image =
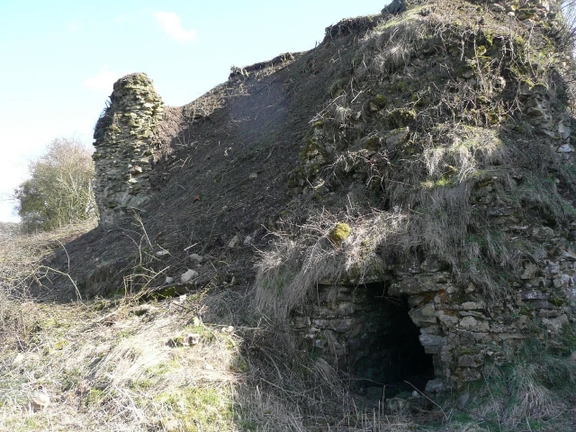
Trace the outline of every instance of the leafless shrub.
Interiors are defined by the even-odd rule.
[[[576,39],[576,0],[561,0],[560,2],[565,25],[566,27],[565,42],[574,50],[574,43]]]
[[[411,57],[417,52],[418,44],[425,32],[427,27],[418,19],[411,19],[406,16],[403,21],[394,26],[386,27],[382,30],[377,29],[367,36],[366,39],[374,38],[376,54],[371,55],[372,61],[370,65],[370,69],[373,73],[388,74],[392,73],[409,64]]]

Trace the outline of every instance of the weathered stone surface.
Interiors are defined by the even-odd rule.
[[[455,326],[459,323],[460,319],[458,316],[447,313],[444,311],[437,311],[436,315],[441,323],[447,328],[451,328]]]
[[[356,320],[355,320],[351,318],[348,318],[344,319],[340,319],[331,321],[329,325],[329,328],[337,332],[342,333],[351,330],[356,324]]]
[[[440,393],[444,391],[445,389],[445,384],[444,380],[443,380],[439,378],[433,380],[429,380],[426,385],[425,390],[426,393]]]
[[[352,302],[348,302],[344,301],[345,302],[342,302],[337,305],[337,309],[338,315],[342,316],[351,315],[358,309],[356,305]]]
[[[535,265],[536,264],[530,263],[524,268],[524,270],[521,276],[521,279],[525,280],[534,278],[538,269],[539,268]]]
[[[431,303],[416,309],[412,309],[409,314],[412,320],[418,327],[422,327],[425,324],[434,324],[438,321],[435,315],[436,310],[435,309],[434,304]]]
[[[560,288],[565,286],[569,284],[570,283],[572,278],[568,275],[566,274],[562,274],[553,279],[553,284],[555,288]]]
[[[522,300],[529,300],[527,301],[534,300],[546,300],[549,298],[549,294],[540,291],[532,290],[522,291],[521,296]]]
[[[466,329],[473,330],[479,332],[486,332],[490,330],[490,326],[489,323],[483,320],[479,320],[471,316],[466,316],[460,320],[460,327]]]
[[[182,283],[186,283],[190,281],[194,278],[198,276],[198,272],[194,270],[190,269],[187,270],[187,271],[180,276],[180,282]]]
[[[483,356],[479,354],[475,355],[471,355],[465,354],[467,355],[463,355],[458,358],[458,366],[472,368],[476,368],[482,366],[484,362],[483,361]]]
[[[429,274],[422,274],[412,277],[406,278],[391,286],[389,291],[390,295],[413,294],[428,292],[435,292],[444,289],[448,289],[447,285],[449,280],[449,276],[443,273],[433,273]]]
[[[455,372],[455,377],[458,381],[463,382],[471,382],[480,380],[482,378],[482,374],[480,370],[476,368],[460,368]]]
[[[442,347],[446,341],[445,337],[435,335],[421,334],[419,339],[427,354],[439,354]]]
[[[555,318],[545,318],[542,320],[544,324],[548,327],[548,329],[552,331],[557,332],[561,330],[563,326],[567,325],[569,322],[567,315],[563,314]]]
[[[469,301],[471,302],[466,302],[462,303],[461,308],[464,310],[483,310],[486,306],[485,302],[481,301]]]
[[[426,325],[428,326],[421,327],[420,330],[421,334],[438,335],[443,335],[443,328],[439,325]]]
[[[135,73],[119,79],[114,85],[114,90],[110,97],[110,103],[98,121],[94,133],[94,142],[95,150],[93,157],[95,162],[96,178],[94,188],[96,200],[100,214],[100,225],[112,225],[121,217],[128,214],[148,200],[151,193],[149,174],[152,170],[154,159],[154,153],[158,145],[155,136],[157,127],[163,116],[163,102],[152,86],[152,82],[144,73]]]
[[[523,334],[517,333],[499,333],[498,336],[498,338],[504,341],[508,340],[517,339],[523,339],[525,336]]]

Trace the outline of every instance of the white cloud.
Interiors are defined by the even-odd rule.
[[[84,85],[89,89],[97,91],[106,95],[108,95],[112,93],[114,83],[125,74],[117,73],[109,70],[106,64],[103,69],[96,75],[88,78],[84,81]]]
[[[197,34],[195,30],[187,30],[182,27],[181,20],[177,13],[160,11],[155,13],[155,17],[165,33],[177,40],[183,42],[189,42],[197,40]]]

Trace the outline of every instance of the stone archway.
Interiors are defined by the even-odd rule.
[[[349,343],[348,349],[349,362],[347,370],[357,380],[359,385],[365,389],[376,388],[383,388],[387,397],[391,397],[405,390],[412,391],[415,387],[423,392],[428,381],[435,378],[433,356],[426,353],[419,339],[421,335],[419,328],[409,316],[410,307],[407,296],[397,297],[382,296],[382,283],[364,285],[361,290],[366,297],[366,302],[372,305],[372,311],[364,317],[364,329],[359,338],[353,338]]]
[[[407,390],[424,390],[427,382],[435,378],[434,363],[438,361],[436,353],[432,353],[423,346],[420,339],[427,337],[422,334],[411,309],[409,295],[392,296],[386,295],[386,284],[381,282],[356,286],[342,285],[318,285],[315,302],[293,312],[292,324],[307,342],[309,349],[324,358],[334,366],[350,375],[352,389],[360,392],[385,394],[390,397]]]

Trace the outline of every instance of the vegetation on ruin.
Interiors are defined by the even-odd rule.
[[[571,124],[573,112],[573,41],[570,26],[557,20],[543,26],[495,12],[482,2],[440,0],[412,7],[406,13],[381,21],[378,16],[346,20],[328,29],[324,43],[308,53],[300,53],[238,75],[178,112],[167,109],[173,141],[154,162],[154,170],[146,180],[157,193],[114,226],[94,229],[94,204],[81,204],[87,217],[52,218],[26,182],[19,190],[25,233],[0,231],[0,430],[21,431],[46,430],[281,431],[567,431],[576,429],[576,328],[572,319],[556,334],[536,322],[534,311],[515,308],[520,269],[551,254],[562,254],[556,233],[569,233],[575,225],[574,167],[558,158],[558,123]],[[330,366],[316,351],[300,349],[290,328],[289,313],[314,298],[318,284],[345,283],[353,286],[393,277],[403,264],[417,261],[424,255],[438,258],[439,266],[462,287],[477,286],[488,312],[506,308],[506,320],[525,318],[529,323],[526,341],[516,352],[493,345],[480,381],[464,383],[443,395],[416,393],[419,403],[390,410],[390,406],[350,391],[354,377]],[[38,183],[52,155],[34,165]],[[543,240],[525,233],[528,223],[536,225]],[[567,299],[557,296],[550,302],[563,307]],[[192,271],[194,280],[182,282],[181,276]],[[521,13],[535,19],[531,8],[523,8]],[[486,203],[498,203],[496,213]]]

